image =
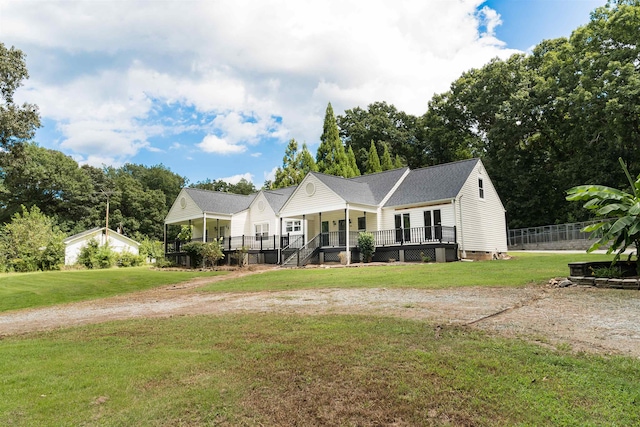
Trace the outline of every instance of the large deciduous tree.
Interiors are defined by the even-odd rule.
[[[570,37],[544,41],[535,47],[531,55],[515,55],[505,60],[494,60],[480,69],[469,70],[453,83],[449,91],[434,98],[429,105],[429,110],[422,119],[421,138],[428,141],[427,149],[443,160],[454,159],[462,153],[481,156],[507,209],[510,228],[516,228],[589,219],[589,213],[566,201],[563,195],[566,189],[582,183],[596,183],[618,189],[627,181],[617,165],[620,156],[631,169],[640,165],[640,48],[637,34],[640,27],[640,0],[613,0],[594,11],[588,24],[575,30]],[[453,145],[448,145],[447,141],[458,141]]]
[[[422,167],[423,151],[423,142],[417,139],[417,118],[399,110],[393,105],[382,102],[376,102],[369,105],[366,110],[359,107],[347,110],[343,115],[337,117],[337,123],[340,129],[340,135],[348,146],[352,147],[356,158],[357,165],[360,170],[366,170],[371,140],[375,143],[380,153],[385,144],[390,148],[391,156],[400,155],[406,159],[410,167]]]
[[[22,85],[24,80],[29,77],[26,65],[24,52],[13,47],[8,48],[0,41],[0,148],[8,149],[14,145],[31,140],[40,124],[40,120],[37,105],[25,103],[19,105],[15,103],[14,98],[15,91]]]
[[[4,182],[5,190],[0,196],[0,223],[9,222],[15,213],[23,211],[21,206],[31,207],[36,205],[46,215],[54,219],[66,231],[76,230],[75,223],[82,223],[91,216],[93,206],[91,196],[93,190],[90,178],[84,169],[80,168],[75,160],[58,151],[44,148],[32,143],[25,143],[19,148],[14,146],[8,151],[0,152],[0,180]]]

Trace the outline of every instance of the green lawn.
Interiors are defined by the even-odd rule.
[[[181,271],[165,271],[152,269],[148,267],[131,268],[45,272],[0,274],[0,312],[10,310],[52,305],[77,301],[101,298],[177,283],[200,276],[211,276],[225,273],[219,272]]]
[[[548,281],[552,277],[565,277],[569,274],[568,263],[573,261],[596,260],[611,260],[613,256],[585,254],[547,254],[518,252],[513,254],[513,259],[505,260],[474,262],[460,262],[435,264],[390,264],[382,266],[369,266],[355,265],[361,267],[294,269],[278,270],[258,275],[254,275],[230,281],[217,282],[206,287],[204,291],[241,291],[286,290],[312,288],[346,288],[387,287],[441,288],[463,286],[517,286]]]
[[[640,364],[632,358],[594,356],[567,352],[564,348],[550,349],[516,340],[493,337],[471,329],[446,327],[436,335],[433,325],[417,321],[366,316],[288,316],[264,314],[184,317],[116,322],[1,339],[0,426],[69,426],[342,425],[468,425],[480,426],[640,425]]]

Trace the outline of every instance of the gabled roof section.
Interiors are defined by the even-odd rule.
[[[278,214],[286,202],[291,196],[297,187],[298,186],[292,186],[288,187],[271,190],[265,190],[263,193],[269,204],[275,213]]]
[[[350,180],[362,183],[366,183],[369,187],[375,200],[376,205],[380,204],[406,172],[409,168],[405,167],[403,168],[395,169],[383,172],[372,174],[364,175],[352,178]]]
[[[84,231],[68,237],[63,240],[64,243],[68,243],[72,241],[92,234],[96,232],[105,228],[107,227],[94,227],[94,228]]]
[[[255,194],[247,195],[241,195],[216,191],[205,190],[193,188],[184,188],[186,192],[203,212],[225,214],[233,214],[247,209],[256,196]]]
[[[63,243],[68,244],[72,242],[97,233],[105,230],[107,227],[94,227],[94,228],[84,231],[68,237],[63,240]],[[109,229],[109,236],[117,236],[121,239],[136,245],[137,247],[140,243],[124,235],[119,233],[115,230]]]
[[[309,174],[314,176],[348,203],[355,203],[367,205],[376,205],[376,199],[368,183],[355,181],[352,179],[347,179],[331,175],[328,175],[316,172],[310,172]]]
[[[384,206],[399,206],[443,200],[456,198],[468,177],[480,160],[476,158],[462,161],[444,164],[410,171],[404,180]]]

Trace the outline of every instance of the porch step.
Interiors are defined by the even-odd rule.
[[[294,253],[289,257],[285,261],[282,265],[282,267],[294,267],[298,266],[298,258],[302,267],[307,264],[308,259],[312,257],[317,250],[317,248],[310,248],[304,247],[299,250],[299,259],[298,256],[298,252]]]

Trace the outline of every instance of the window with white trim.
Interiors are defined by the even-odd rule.
[[[285,224],[285,232],[289,233],[294,232],[300,232],[302,229],[301,220],[293,220],[291,221],[286,221]]]
[[[268,238],[269,232],[269,224],[268,222],[266,223],[259,223],[255,224],[255,235],[256,239],[264,239]]]
[[[484,189],[483,180],[482,178],[478,178],[479,197],[480,199],[484,199]]]

